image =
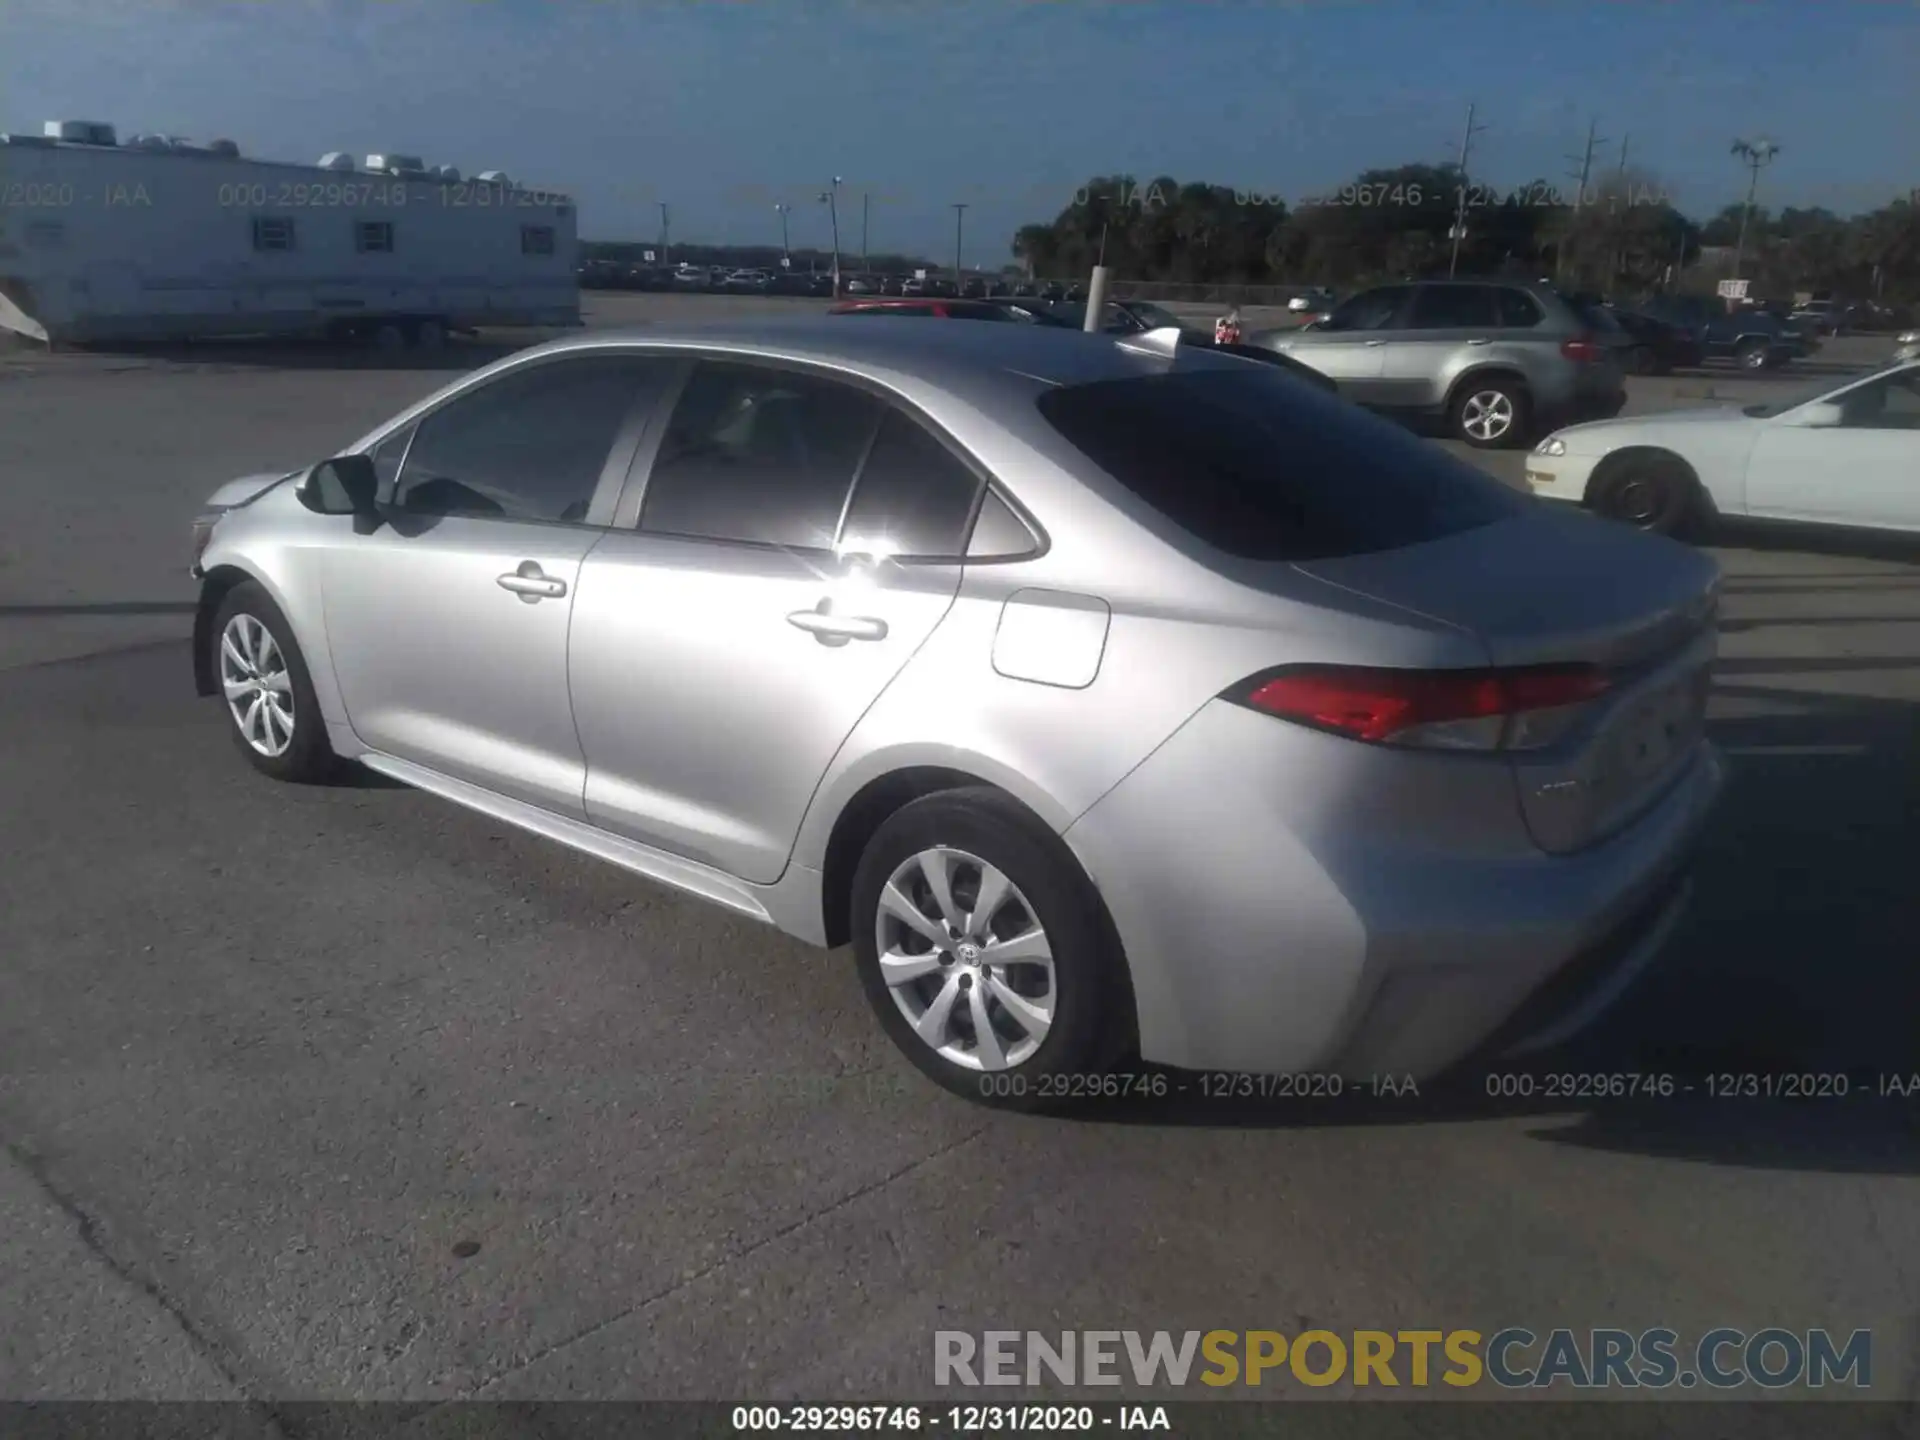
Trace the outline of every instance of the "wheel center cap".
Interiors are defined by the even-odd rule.
[[[979,946],[969,942],[962,942],[956,946],[956,956],[963,964],[974,965],[979,962],[981,955],[981,950]]]

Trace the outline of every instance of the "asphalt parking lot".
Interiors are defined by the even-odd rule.
[[[1868,1095],[1880,1076],[1919,1072],[1920,556],[1912,545],[1734,535],[1715,549],[1728,577],[1714,728],[1733,780],[1700,862],[1697,902],[1666,961],[1599,1030],[1540,1071],[1847,1072],[1848,1099],[1584,1104],[1457,1094],[1298,1109],[1185,1099],[1046,1120],[985,1113],[923,1085],[871,1022],[850,964],[415,793],[371,781],[322,789],[277,788],[245,767],[188,677],[187,519],[217,482],[327,454],[477,356],[458,349],[426,369],[229,350],[191,355],[0,356],[0,1209],[0,1314],[0,1398],[926,1398],[935,1330],[1671,1327],[1688,1335],[1722,1324],[1876,1330],[1874,1392],[1914,1398],[1920,1377],[1920,1102]],[[1716,372],[1634,383],[1633,410],[1754,398],[1803,381]],[[596,322],[715,305],[705,297],[614,297]],[[1821,368],[1870,364],[1886,342],[1841,340],[1822,353]],[[1514,481],[1519,455],[1487,462]]]

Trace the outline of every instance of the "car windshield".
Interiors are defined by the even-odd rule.
[[[1781,400],[1742,407],[1741,413],[1752,418],[1771,418],[1835,394],[1839,388],[1830,378],[1814,386],[1806,387]],[[1905,365],[1888,365],[1848,383],[1847,388],[1875,379],[1892,371],[1909,368]]]

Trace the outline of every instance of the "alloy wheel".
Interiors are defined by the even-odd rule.
[[[243,612],[232,616],[221,635],[219,659],[222,688],[233,720],[243,739],[258,754],[273,759],[285,754],[292,742],[295,722],[292,682],[285,658],[268,628],[254,616]]]
[[[977,856],[943,845],[918,852],[898,865],[882,890],[876,917],[876,946],[880,971],[892,998],[920,1040],[946,1060],[969,1070],[1002,1072],[1032,1058],[1051,1029],[1057,996],[1054,961],[1048,938],[1029,902],[1008,876]]]
[[[1460,420],[1461,427],[1472,439],[1483,442],[1491,442],[1501,439],[1512,429],[1515,419],[1515,409],[1512,399],[1506,393],[1496,390],[1474,393],[1462,404]]]

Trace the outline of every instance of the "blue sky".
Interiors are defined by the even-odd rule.
[[[1735,135],[1768,133],[1784,147],[1763,181],[1762,201],[1869,210],[1920,182],[1920,7],[1907,0],[1796,0],[1784,4],[1599,0],[1322,0],[1318,3],[1149,3],[1145,0],[895,0],[0,0],[0,128],[37,131],[45,118],[107,119],[122,130],[236,139],[249,154],[310,161],[325,150],[398,151],[576,193],[587,238],[655,238],[664,199],[678,240],[778,242],[777,200],[792,203],[793,243],[825,243],[828,224],[816,197],[830,176],[843,175],[842,241],[858,249],[862,192],[871,194],[870,245],[952,255],[955,201],[966,201],[967,261],[1000,263],[1017,224],[1050,217],[1091,173],[1169,174],[1292,196],[1336,185],[1366,167],[1453,157],[1468,100],[1480,107],[1473,175],[1496,186],[1565,175],[1597,118],[1605,163],[1617,163],[1621,136],[1683,209],[1703,215],[1740,196],[1745,175],[1726,152]]]

